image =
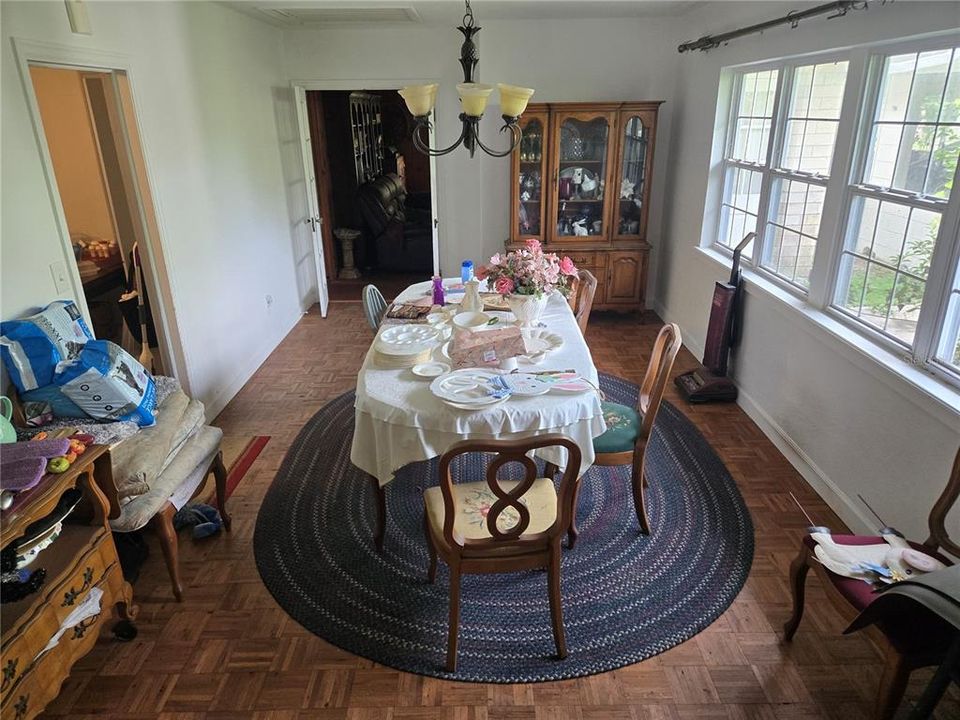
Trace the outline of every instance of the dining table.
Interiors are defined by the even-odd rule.
[[[586,472],[594,462],[593,439],[606,431],[596,366],[567,299],[557,291],[549,295],[536,328],[520,328],[525,338],[542,328],[563,340],[548,353],[517,357],[517,372],[573,371],[592,387],[587,391],[572,393],[552,392],[536,396],[510,396],[506,401],[482,408],[460,409],[445,402],[431,391],[431,380],[416,376],[409,367],[384,367],[377,361],[376,342],[371,344],[356,380],[355,423],[350,461],[369,476],[377,497],[376,545],[382,549],[386,510],[385,487],[393,480],[396,472],[408,464],[438,457],[458,441],[469,439],[493,439],[512,440],[553,433],[563,434],[576,442],[582,454],[579,476]],[[409,286],[389,304],[425,303],[432,290],[431,280]],[[538,457],[563,469],[566,465],[566,451],[557,446],[535,451]],[[457,304],[463,299],[462,285],[458,279],[444,279],[448,304]],[[431,351],[432,359],[450,365],[444,334],[439,335]],[[498,327],[513,323],[513,314],[496,313],[504,318]],[[385,319],[384,324],[403,322]]]

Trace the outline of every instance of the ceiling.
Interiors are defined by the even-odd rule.
[[[222,3],[275,26],[320,28],[329,27],[391,26],[417,24],[450,26],[458,24],[463,15],[464,6],[462,0],[233,0]],[[703,2],[699,0],[470,0],[479,25],[486,20],[574,19],[680,16]]]

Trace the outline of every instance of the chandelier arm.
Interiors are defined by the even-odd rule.
[[[501,127],[500,132],[509,129],[512,135],[512,139],[509,148],[505,151],[496,151],[486,146],[480,139],[478,133],[475,138],[477,143],[482,150],[489,155],[495,157],[506,157],[513,153],[519,144],[522,138],[522,131],[517,122],[512,123],[506,123]]]
[[[431,126],[428,121],[423,123],[418,123],[413,134],[413,141],[417,150],[430,156],[441,156],[450,153],[462,144],[467,134],[467,124],[463,122],[463,127],[459,138],[452,144],[448,147],[443,149],[433,149],[429,147],[428,142],[426,143],[421,139],[421,130],[425,128],[428,130]]]

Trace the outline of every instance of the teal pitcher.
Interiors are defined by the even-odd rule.
[[[17,440],[16,432],[10,420],[12,416],[13,406],[11,400],[5,396],[0,396],[0,443],[11,443]]]

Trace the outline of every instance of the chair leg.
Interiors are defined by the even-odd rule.
[[[449,567],[450,580],[449,593],[448,647],[446,669],[452,673],[456,671],[459,622],[460,596],[460,569],[458,564],[452,562]]]
[[[646,484],[645,475],[643,468],[643,462],[635,462],[633,466],[632,475],[632,488],[635,510],[640,527],[641,532],[649,536],[650,530],[650,526],[645,507],[644,488]]]
[[[217,508],[223,522],[224,527],[228,532],[231,528],[232,520],[226,509],[227,493],[227,472],[223,462],[222,451],[217,453],[211,465],[211,470],[214,474],[215,482]]]
[[[904,657],[891,648],[888,652],[887,658],[881,678],[874,714],[875,720],[892,720],[902,700],[908,681],[911,669]]]
[[[173,505],[166,503],[163,507],[153,518],[151,522],[157,532],[171,581],[173,593],[177,602],[182,602],[183,594],[179,571],[178,554],[178,542],[176,532],[173,526],[173,517],[176,511]]]
[[[560,562],[561,554],[559,542],[551,547],[550,560],[548,571],[548,588],[553,630],[558,657],[562,659],[566,658],[567,654],[563,621],[560,576]]]
[[[579,534],[577,522],[577,513],[579,502],[579,498],[581,487],[581,481],[579,478],[575,483],[572,505],[571,520],[567,535],[568,537],[567,549],[573,549]]]
[[[793,599],[793,613],[791,617],[784,625],[784,631],[785,641],[790,642],[797,630],[801,621],[804,609],[806,579],[810,566],[810,549],[802,542],[800,552],[792,562],[790,568],[790,582]]]
[[[375,496],[376,515],[374,535],[374,540],[376,548],[379,553],[383,551],[385,533],[386,517],[386,505],[385,490],[380,484],[378,479],[371,475],[369,476]]]
[[[431,584],[435,581],[437,566],[437,555],[436,548],[433,541],[429,519],[425,512],[424,517],[424,530],[429,554],[430,562],[428,572],[428,580]]]

